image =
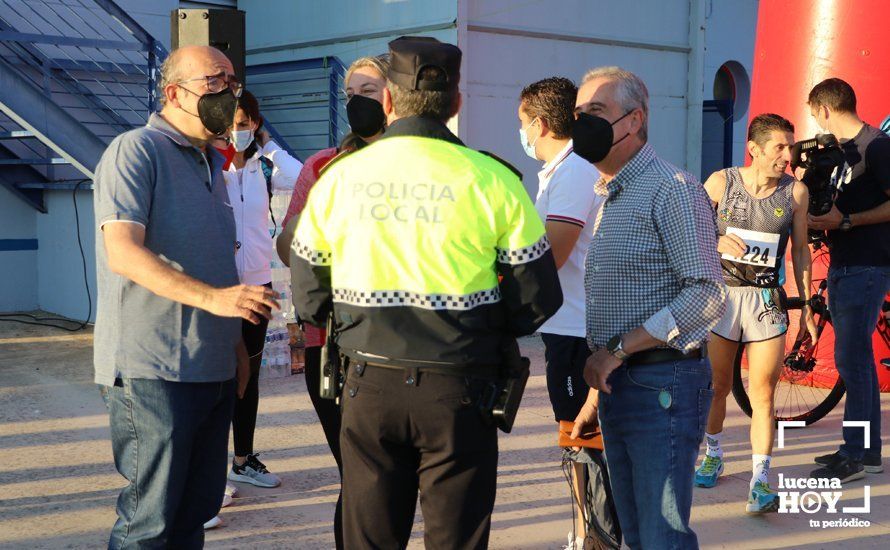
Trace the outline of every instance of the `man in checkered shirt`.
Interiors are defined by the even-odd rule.
[[[717,254],[715,218],[704,189],[696,178],[659,158],[647,143],[648,91],[638,76],[616,67],[603,67],[586,73],[576,101],[575,152],[593,162],[601,174],[595,192],[608,197],[597,221],[596,232],[587,254],[585,279],[587,340],[593,352],[585,367],[585,380],[601,393],[586,402],[580,424],[596,422],[597,415],[602,428],[616,506],[625,541],[632,548],[697,548],[696,535],[689,527],[694,467],[712,398],[711,371],[705,344],[710,330],[724,312],[725,290]]]

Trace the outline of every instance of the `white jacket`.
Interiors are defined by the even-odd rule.
[[[240,281],[244,284],[261,285],[271,282],[271,263],[274,251],[273,239],[270,233],[269,199],[266,182],[259,158],[263,155],[272,161],[273,169],[271,181],[273,191],[292,191],[302,166],[301,162],[291,156],[273,141],[269,140],[254,156],[247,160],[243,168],[239,170],[232,164],[223,172],[231,204],[233,208],[239,247],[236,251],[236,262]]]

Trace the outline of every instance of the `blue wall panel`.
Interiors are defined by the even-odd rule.
[[[4,187],[0,185],[0,310],[5,312],[37,309],[38,304],[37,295],[37,254],[36,211]]]

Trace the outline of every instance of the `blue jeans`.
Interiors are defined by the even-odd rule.
[[[844,421],[869,421],[870,449],[864,449],[864,430],[859,427],[843,427],[843,443],[839,448],[841,455],[861,461],[866,453],[879,457],[881,453],[880,426],[880,397],[872,341],[872,337],[884,297],[890,288],[890,266],[839,266],[830,268],[828,278],[828,303],[835,335],[835,361],[837,369],[846,386]]]
[[[183,383],[152,379],[122,379],[121,384],[108,388],[112,444],[116,469],[130,482],[119,494],[117,505],[117,519],[110,536],[108,548],[202,548],[204,540],[203,524],[219,512],[225,488],[229,428],[231,421],[236,389],[234,380],[214,383]]]
[[[706,359],[690,359],[679,361],[618,368],[609,376],[612,394],[599,393],[599,414],[611,484],[620,524],[626,544],[633,549],[685,549],[698,547],[697,538],[689,526],[695,462],[703,436],[713,395],[710,362]],[[670,396],[670,402],[663,396],[658,398],[663,391]]]

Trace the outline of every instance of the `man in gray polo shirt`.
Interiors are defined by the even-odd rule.
[[[235,396],[236,357],[247,358],[240,337],[240,317],[256,322],[277,305],[269,288],[239,285],[234,258],[236,239],[234,220],[221,171],[224,158],[206,143],[229,126],[241,86],[234,77],[232,65],[220,51],[207,47],[188,47],[172,52],[162,68],[163,110],[151,116],[147,126],[119,135],[109,146],[96,168],[94,197],[99,298],[94,349],[95,381],[108,387],[112,443],[116,468],[130,483],[121,492],[108,548],[141,547],[200,548],[203,544],[203,524],[218,512],[224,492],[229,427]]]

